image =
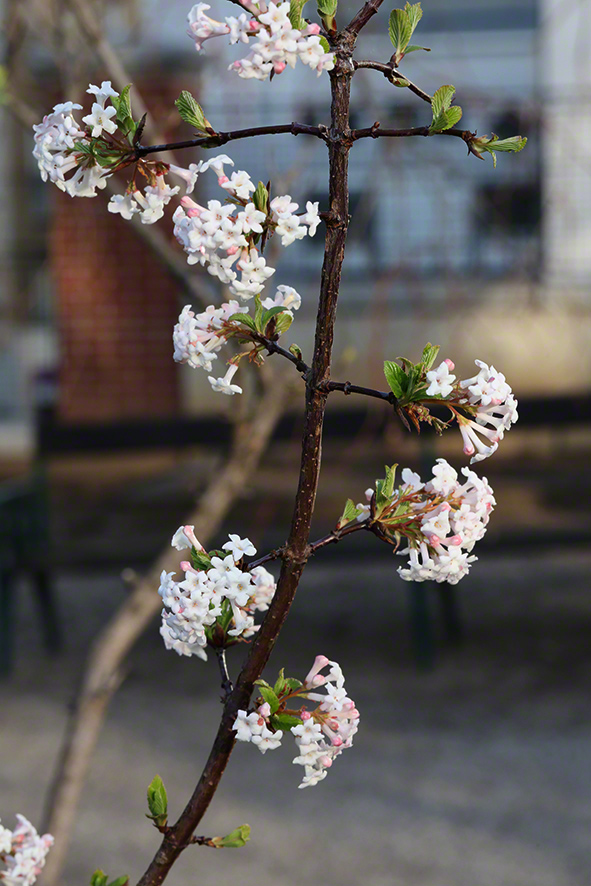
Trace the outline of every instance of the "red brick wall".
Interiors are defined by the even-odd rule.
[[[61,422],[100,421],[169,415],[178,411],[179,397],[176,368],[172,358],[172,328],[179,314],[178,287],[132,228],[132,223],[107,212],[104,192],[92,199],[73,199],[54,189],[55,202],[50,241],[50,260],[56,295],[61,356],[60,361],[57,413]]]

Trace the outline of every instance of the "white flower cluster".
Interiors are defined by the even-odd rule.
[[[49,834],[40,836],[34,827],[24,816],[17,814],[18,825],[13,832],[0,824],[0,864],[4,864],[4,869],[0,868],[0,882],[5,886],[32,886],[44,867],[47,854],[55,839]]]
[[[217,618],[224,615],[225,608],[231,607],[233,626],[228,632],[229,636],[248,638],[258,630],[253,618],[256,611],[266,611],[277,587],[273,577],[262,565],[244,573],[238,566],[244,556],[253,556],[257,551],[249,540],[230,533],[229,540],[222,548],[229,553],[224,558],[212,556],[210,568],[196,569],[186,560],[179,565],[185,574],[184,580],[179,582],[173,580],[174,573],[162,572],[159,590],[164,606],[160,631],[167,649],[173,649],[180,655],[196,655],[206,661],[207,629],[215,624]],[[194,533],[194,527],[188,525],[179,527],[170,544],[178,550],[194,548],[197,553],[205,553]]]
[[[248,308],[243,308],[235,301],[231,301],[216,308],[212,305],[208,306],[205,311],[196,315],[190,308],[190,304],[184,307],[173,330],[174,360],[181,363],[186,363],[193,368],[202,368],[208,372],[212,371],[212,363],[226,339],[226,331],[223,325],[237,313],[248,313]],[[266,309],[282,305],[289,315],[293,316],[292,312],[301,306],[301,298],[294,288],[279,285],[275,297],[262,300],[262,307]],[[242,388],[231,381],[238,368],[237,364],[231,362],[224,378],[207,377],[214,391],[229,395],[242,394]]]
[[[282,246],[287,246],[306,235],[314,236],[319,223],[318,203],[307,202],[305,214],[295,215],[299,204],[291,202],[290,194],[276,197],[270,202],[270,217],[255,207],[254,203],[248,202],[242,207],[210,199],[204,208],[185,194],[173,216],[175,237],[188,255],[188,264],[198,263],[207,267],[208,272],[229,286],[231,292],[245,301],[260,293],[267,279],[276,272],[254,246],[255,241],[263,232],[279,234]],[[226,191],[225,195],[247,201],[256,187],[245,171],[234,172],[229,179],[224,173],[224,165],[235,165],[227,155],[220,155],[188,168],[196,175],[210,168],[216,173],[220,187]]]
[[[196,49],[200,51],[205,40],[216,36],[229,35],[231,45],[239,42],[250,45],[250,52],[245,58],[233,62],[228,68],[244,79],[266,80],[272,73],[276,75],[282,73],[287,65],[294,68],[298,59],[304,64],[316,70],[319,75],[334,68],[334,53],[326,52],[320,37],[320,25],[307,23],[301,30],[294,28],[289,18],[290,2],[276,3],[271,0],[268,5],[264,0],[239,0],[249,14],[243,13],[237,17],[226,17],[222,23],[204,14],[211,7],[204,3],[195,4],[188,14],[189,36],[195,41]],[[251,37],[255,42],[250,44]]]
[[[467,404],[475,409],[474,419],[467,418],[454,411],[464,444],[464,454],[473,456],[469,462],[474,463],[490,456],[495,452],[506,431],[518,420],[517,402],[503,374],[497,372],[495,368],[479,360],[474,361],[480,370],[474,377],[456,383],[456,376],[451,374],[455,367],[451,359],[446,359],[439,367],[426,373],[426,377],[429,385],[425,393],[428,397],[439,396],[446,399],[455,391],[458,397],[458,405]],[[490,445],[484,443],[479,434],[488,440]]]
[[[503,374],[480,360],[475,360],[476,365],[480,368],[478,374],[469,379],[460,382],[460,392],[468,395],[468,404],[477,408],[475,421],[463,418],[458,420],[464,444],[464,453],[472,456],[470,463],[479,461],[493,454],[496,450],[506,431],[518,420],[517,402]],[[479,434],[486,438],[491,445],[486,446],[478,436]]]
[[[397,493],[398,500],[405,498],[409,503],[410,509],[409,518],[413,519],[413,534],[409,546],[399,553],[409,555],[409,566],[397,568],[400,575],[406,581],[433,581],[455,584],[468,573],[470,566],[477,558],[469,555],[477,541],[485,535],[490,513],[496,503],[491,489],[486,478],[480,478],[468,468],[462,468],[462,474],[467,478],[463,484],[458,482],[458,474],[444,458],[439,458],[432,472],[434,477],[424,485],[419,475],[405,468],[402,473],[403,485]]]
[[[300,690],[291,694],[320,703],[313,712],[303,710],[298,714],[302,722],[290,729],[295,738],[299,753],[292,763],[304,766],[304,776],[299,788],[311,787],[324,779],[334,759],[345,749],[351,747],[353,738],[358,729],[359,713],[344,689],[344,677],[340,666],[323,655],[318,655]],[[253,712],[239,710],[234,725],[237,740],[252,742],[262,753],[280,747],[283,731],[272,731],[267,724],[271,716],[271,707],[266,701]],[[329,672],[326,677],[319,672],[329,666]],[[321,687],[325,688],[325,693],[313,692]]]
[[[106,102],[112,97],[118,97],[118,93],[112,89],[110,81],[103,81],[100,87],[90,84],[87,92],[95,97],[91,113],[83,118],[84,128],[76,121],[73,112],[82,109],[82,105],[72,102],[61,103],[54,106],[52,114],[46,115],[41,124],[33,125],[35,145],[33,154],[37,161],[42,180],[50,180],[61,190],[73,197],[95,197],[97,188],[104,189],[108,175],[102,167],[95,164],[94,160],[82,151],[76,149],[75,144],[90,145],[90,138],[98,138],[104,131],[111,134],[118,128],[111,118],[117,113],[113,106],[106,107]],[[74,170],[74,174],[66,178]]]

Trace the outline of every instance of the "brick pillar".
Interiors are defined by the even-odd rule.
[[[178,287],[134,231],[130,222],[108,213],[104,192],[92,199],[72,198],[53,188],[55,202],[50,241],[50,260],[56,295],[56,308],[60,342],[59,388],[57,410],[59,420],[66,422],[104,421],[172,415],[178,411],[179,397],[176,368],[172,358],[172,328],[179,314]]]

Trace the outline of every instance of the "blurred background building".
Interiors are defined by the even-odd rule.
[[[527,150],[516,156],[501,155],[497,168],[466,154],[461,144],[449,139],[363,140],[351,151],[351,218],[336,356],[344,357],[348,372],[377,381],[381,362],[404,339],[406,350],[417,354],[425,337],[441,343],[467,371],[474,352],[501,367],[521,396],[586,390],[591,376],[588,315],[591,260],[589,139],[591,66],[587,49],[591,35],[591,11],[583,4],[561,0],[516,0],[512,2],[428,0],[420,27],[421,40],[433,52],[412,54],[403,64],[411,77],[431,93],[442,83],[454,83],[464,113],[462,125],[483,133],[528,135]],[[4,450],[34,447],[36,407],[51,404],[62,421],[99,421],[196,413],[218,408],[202,374],[170,365],[168,336],[180,301],[178,284],[154,259],[131,226],[104,213],[104,194],[91,201],[71,200],[40,181],[30,150],[30,131],[4,106],[2,113],[0,168],[2,239],[0,246],[0,321],[1,359],[0,423]],[[213,39],[199,55],[185,32],[185,2],[88,3],[167,138],[187,135],[171,104],[182,87],[192,89],[219,130],[287,121],[322,122],[327,116],[328,83],[303,66],[263,84],[240,80],[226,70],[238,49]],[[87,82],[110,77],[67,3],[5,2],[8,87],[38,118],[60,98],[82,99]],[[323,144],[283,136],[233,143],[231,153],[238,167],[273,183],[275,193],[289,191],[302,206],[308,198],[326,205],[326,152]],[[428,122],[428,108],[407,90],[394,88],[375,71],[360,71],[354,79],[352,125],[413,126]],[[298,344],[309,348],[323,244],[322,233],[283,252],[275,280],[297,287],[305,303],[297,325]],[[359,45],[356,57],[389,58],[389,42],[384,28],[373,18]],[[213,280],[200,269],[192,271],[207,293],[213,289]],[[179,162],[197,160],[198,152],[186,152]],[[552,371],[539,371],[551,359]]]

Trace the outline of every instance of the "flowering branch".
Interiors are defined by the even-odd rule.
[[[208,148],[219,147],[231,141],[265,135],[288,134],[296,136],[300,134],[311,135],[326,141],[326,127],[309,125],[294,122],[287,124],[281,124],[247,128],[245,129],[226,132],[217,132],[211,135],[200,137],[195,139],[157,145],[137,145],[133,153],[133,159],[138,159],[149,154],[195,147],[204,147]]]
[[[398,571],[404,580],[456,582],[470,570],[472,546],[484,533],[495,499],[487,482],[465,467],[466,482],[459,483],[456,471],[441,459],[426,483],[406,468],[396,489],[394,464],[366,495],[367,505],[348,499],[334,531],[316,542],[308,542],[320,470],[324,413],[330,392],[355,393],[391,403],[405,424],[427,422],[440,431],[449,425],[430,415],[427,403],[445,403],[460,427],[466,453],[476,462],[492,454],[517,416],[517,404],[503,375],[479,360],[477,375],[456,383],[451,359],[432,369],[439,349],[428,344],[418,364],[401,357],[384,364],[389,393],[330,379],[337,302],[349,219],[348,154],[356,139],[446,134],[463,139],[474,154],[522,150],[526,140],[519,136],[502,140],[456,129],[463,110],[453,103],[455,87],[444,84],[430,97],[395,70],[406,54],[423,48],[409,42],[423,12],[418,2],[390,12],[389,33],[395,51],[388,65],[352,61],[357,35],[377,11],[383,0],[368,0],[343,31],[336,33],[336,0],[323,0],[317,4],[323,27],[301,19],[301,4],[240,0],[247,13],[218,22],[206,15],[207,4],[196,4],[188,14],[189,33],[199,51],[207,39],[227,35],[231,44],[253,42],[250,54],[229,66],[240,78],[266,80],[301,62],[318,73],[331,73],[331,128],[292,123],[217,134],[193,96],[184,90],[175,103],[183,120],[201,135],[193,140],[141,147],[144,119],[133,118],[128,85],[118,94],[107,80],[86,90],[94,97],[91,112],[78,122],[73,112],[83,107],[69,101],[59,105],[35,129],[35,153],[42,177],[73,196],[93,197],[117,169],[136,164],[125,194],[112,198],[108,211],[151,225],[164,215],[164,207],[185,187],[173,216],[174,234],[192,263],[202,265],[244,303],[254,298],[254,313],[234,299],[196,314],[186,305],[174,330],[174,360],[210,371],[221,347],[233,338],[254,347],[231,357],[224,377],[207,376],[213,390],[232,396],[243,391],[233,380],[243,357],[262,365],[262,352],[277,353],[295,365],[304,378],[306,397],[299,480],[287,543],[246,567],[243,559],[257,553],[251,541],[232,534],[221,550],[206,552],[189,524],[173,535],[172,547],[190,550],[190,560],[181,561],[182,581],[163,571],[159,590],[164,606],[161,630],[165,645],[182,655],[206,657],[205,646],[216,650],[224,694],[222,718],[204,771],[177,823],[168,826],[165,788],[157,776],[148,791],[151,816],[164,839],[138,886],[159,886],[182,851],[193,842],[210,845],[219,838],[192,837],[217,789],[236,740],[253,742],[262,753],[279,746],[284,731],[292,731],[300,752],[294,762],[306,767],[301,787],[317,784],[357,731],[359,714],[344,688],[344,677],[337,663],[319,655],[303,683],[280,672],[274,688],[260,679],[294,598],[307,560],[318,550],[356,531],[370,531],[397,551],[403,538],[408,542],[409,566]],[[321,216],[327,227],[312,364],[306,364],[296,344],[286,350],[276,342],[290,326],[302,300],[294,288],[280,284],[273,299],[261,294],[268,278],[276,272],[262,255],[270,237],[278,237],[284,247],[306,236],[314,236],[321,219],[318,203],[308,202],[304,213],[288,194],[271,198],[271,183],[255,185],[246,171],[224,172],[234,161],[224,154],[183,168],[145,156],[183,147],[217,147],[234,139],[279,133],[315,135],[328,145],[330,209]],[[401,130],[370,128],[350,131],[349,111],[351,80],[357,68],[374,67],[399,86],[409,88],[432,106],[430,125]],[[209,200],[205,207],[192,198],[198,175],[212,170],[225,200]],[[250,642],[249,653],[234,685],[229,678],[224,649],[238,643]],[[262,564],[274,558],[282,562],[277,584]],[[313,711],[293,707],[294,699],[320,702]],[[254,710],[248,710],[255,685],[261,687]],[[172,187],[164,177],[170,173],[184,184]],[[262,625],[255,624],[255,614],[266,611]],[[324,685],[326,695],[313,691]]]

